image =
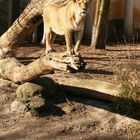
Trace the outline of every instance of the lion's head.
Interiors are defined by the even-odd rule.
[[[76,6],[76,10],[79,11],[79,15],[83,17],[86,16],[88,5],[90,0],[73,0]]]

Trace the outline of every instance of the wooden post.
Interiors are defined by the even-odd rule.
[[[99,27],[97,25],[99,14],[99,10],[100,2],[102,1],[98,0],[96,2],[96,7],[95,14],[94,21],[92,29],[92,36],[91,45],[94,46],[95,46],[97,40],[98,32],[99,32],[98,29]]]
[[[108,22],[108,18],[109,10],[110,0],[97,0],[96,9],[96,14],[95,18],[96,18],[94,22],[92,34],[92,38],[91,45],[93,48],[94,49],[105,49],[106,39],[107,28]]]
[[[131,36],[133,31],[133,0],[125,0],[125,5],[124,20],[124,27],[125,33],[126,35]]]

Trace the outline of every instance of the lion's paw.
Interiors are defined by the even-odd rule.
[[[48,48],[50,49],[46,49],[46,54],[47,54],[51,52],[55,52],[56,51],[52,48]]]

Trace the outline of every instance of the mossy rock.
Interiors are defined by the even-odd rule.
[[[33,109],[39,108],[45,105],[45,102],[44,98],[38,96],[34,96],[32,97],[31,97],[29,102],[29,106],[30,110],[31,108],[35,108]]]
[[[57,86],[55,82],[50,78],[36,78],[39,79],[34,81],[37,83],[33,83],[27,82],[19,86],[16,92],[16,100],[12,103],[11,107],[11,111],[20,112],[22,114],[26,114],[28,112],[32,114],[37,114],[39,108],[45,106],[46,100],[46,99],[49,95],[49,97],[55,96],[58,92]],[[31,82],[33,82],[32,80]]]
[[[32,83],[27,82],[27,83],[22,84],[24,85],[19,86],[16,92],[17,99],[16,97],[15,101],[12,103],[11,107],[11,111],[14,111],[18,113],[24,114],[28,112],[36,112],[36,108],[37,109],[45,105],[45,100],[42,95],[43,91],[43,87],[39,85]],[[35,114],[37,113],[32,113]]]
[[[16,95],[17,99],[24,103],[28,102],[29,100],[30,102],[29,98],[35,96],[40,96],[41,97],[42,96],[43,88],[42,86],[35,84],[27,82],[27,83],[22,84],[24,85],[19,86],[16,92]]]
[[[25,114],[28,110],[28,109],[27,105],[20,102],[19,100],[15,99],[11,104],[11,111],[14,112],[18,113],[19,114]]]

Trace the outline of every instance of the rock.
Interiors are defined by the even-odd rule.
[[[74,107],[73,106],[68,104],[68,105],[65,106],[61,109],[66,113],[64,114],[68,114],[71,113],[74,109]]]
[[[28,98],[35,96],[40,96],[41,97],[42,96],[41,92],[43,91],[43,87],[39,85],[27,82],[27,83],[22,84],[24,85],[19,86],[16,92],[17,99],[22,102],[24,103],[29,102],[30,99]]]
[[[29,102],[28,105],[29,103],[29,108],[34,108],[35,109],[45,105],[45,102],[44,98],[43,98],[36,96],[32,96],[34,97],[31,97]]]
[[[27,105],[20,102],[20,101],[16,99],[12,102],[11,107],[11,111],[14,112],[22,114],[26,113],[28,110],[28,109]]]
[[[43,89],[43,87],[39,85],[27,82],[27,83],[22,84],[24,85],[19,86],[16,92],[16,96],[17,98],[11,105],[11,111],[15,111],[15,112],[24,114],[28,112],[30,112],[32,114],[36,114],[37,111],[36,110],[41,107],[45,105],[45,100],[42,95]]]

